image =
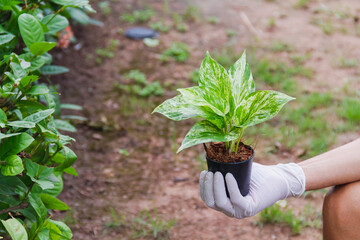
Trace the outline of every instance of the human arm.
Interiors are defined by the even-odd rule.
[[[299,163],[298,165],[302,168],[305,174],[306,184],[306,191],[320,189],[326,187],[348,183],[360,180],[360,138],[349,143],[317,156]]]
[[[230,198],[226,197],[224,178],[220,173],[214,173],[203,171],[200,176],[200,194],[207,206],[231,216],[238,218],[242,218],[252,216],[281,199],[300,196],[305,190],[311,190],[349,182],[355,181],[360,179],[360,138],[348,144],[298,164],[293,163],[268,166],[254,163],[250,185],[250,191],[248,195],[244,197],[240,194],[238,187],[234,178],[230,173],[226,175],[225,180],[230,194]]]

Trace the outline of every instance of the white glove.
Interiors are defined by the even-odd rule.
[[[226,174],[225,178],[230,198],[227,197],[225,187],[223,175],[219,172],[214,173],[205,171],[201,172],[199,181],[201,198],[205,202],[207,206],[223,213],[229,216],[241,219],[242,218],[253,216],[259,212],[275,203],[279,200],[291,197],[299,197],[305,190],[305,175],[301,167],[294,163],[265,166],[257,163],[253,163],[249,194],[243,198],[240,192],[236,181],[231,173]]]

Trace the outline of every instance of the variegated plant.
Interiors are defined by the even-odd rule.
[[[280,92],[269,90],[259,91],[255,91],[255,84],[248,64],[246,60],[246,53],[244,52],[239,60],[230,67],[228,71],[214,60],[207,51],[200,68],[200,75],[199,86],[181,89],[177,90],[181,93],[173,98],[167,100],[157,107],[154,111],[162,114],[170,119],[177,121],[195,117],[205,119],[198,122],[190,129],[177,152],[197,144],[211,142],[225,142],[227,149],[231,152],[236,152],[242,137],[243,132],[245,128],[265,121],[275,116],[285,104],[294,98]]]

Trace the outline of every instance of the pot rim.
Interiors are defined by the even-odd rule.
[[[206,159],[210,161],[218,164],[231,165],[243,164],[248,162],[252,160],[253,160],[253,159],[255,155],[255,151],[251,146],[247,145],[244,146],[251,148],[249,149],[251,149],[253,153],[251,157],[248,159],[244,161],[236,162],[232,162],[228,163],[224,162],[219,162],[214,160],[209,157],[208,156],[205,150]]]

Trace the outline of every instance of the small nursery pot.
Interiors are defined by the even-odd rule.
[[[250,159],[244,161],[232,163],[228,163],[218,162],[211,159],[206,155],[208,170],[209,171],[214,173],[218,171],[221,172],[224,177],[224,181],[226,173],[230,173],[233,175],[237,182],[240,191],[242,195],[242,196],[246,196],[249,192],[249,189],[251,174],[253,159],[255,152],[250,146],[244,146],[250,148],[251,148],[253,152],[253,154]],[[226,193],[229,198],[229,195],[228,190],[226,185],[226,181],[225,180]]]

